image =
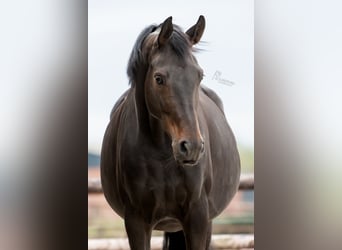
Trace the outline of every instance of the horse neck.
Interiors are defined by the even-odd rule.
[[[144,96],[144,91],[143,84],[138,83],[140,84],[135,84],[134,89],[135,93],[135,100],[136,112],[139,129],[142,133],[146,135],[150,133],[150,130],[148,116],[149,115]]]
[[[168,140],[166,135],[162,127],[161,122],[150,114],[147,107],[145,99],[144,88],[144,80],[134,86],[135,90],[136,110],[137,118],[140,130],[144,136],[150,139],[152,143],[159,147],[167,146]]]

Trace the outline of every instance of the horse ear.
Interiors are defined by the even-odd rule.
[[[163,46],[169,39],[173,31],[172,18],[172,16],[170,16],[164,21],[161,27],[161,30],[158,37],[158,44],[159,46]]]
[[[205,20],[204,16],[200,15],[198,20],[196,24],[187,30],[186,33],[188,35],[189,39],[192,44],[193,45],[199,42],[203,34],[205,27]]]

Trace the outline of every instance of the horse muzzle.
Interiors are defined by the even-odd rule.
[[[205,149],[204,145],[204,141],[201,139],[197,141],[193,141],[185,139],[172,143],[173,150],[174,156],[178,164],[183,166],[185,167],[189,167],[197,165],[200,159],[204,153]]]

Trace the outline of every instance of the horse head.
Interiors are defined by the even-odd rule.
[[[204,139],[200,133],[197,111],[199,107],[199,95],[200,83],[203,76],[203,72],[192,53],[192,46],[199,42],[205,27],[205,20],[203,16],[200,16],[196,24],[184,33],[178,26],[172,24],[172,17],[167,18],[160,26],[156,27],[144,41],[142,48],[145,53],[148,64],[147,72],[145,77],[144,88],[146,105],[150,115],[159,120],[165,133],[170,137],[172,144],[173,154],[177,162],[184,166],[192,166],[197,164],[204,151]]]

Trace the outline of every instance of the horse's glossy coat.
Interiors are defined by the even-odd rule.
[[[171,17],[159,26],[151,25],[141,32],[133,49],[128,66],[128,75],[132,86],[122,95],[113,108],[110,121],[104,136],[101,157],[101,178],[105,197],[113,209],[124,219],[131,249],[142,250],[150,249],[151,230],[155,229],[170,232],[183,231],[187,249],[207,249],[210,243],[212,219],[225,208],[237,190],[240,173],[240,161],[234,136],[226,120],[220,99],[212,90],[200,85],[203,73],[191,51],[193,45],[199,41],[203,33],[205,25],[204,17],[200,16],[199,21],[184,34],[178,26],[172,24]],[[174,244],[171,237],[165,244],[166,249]]]

